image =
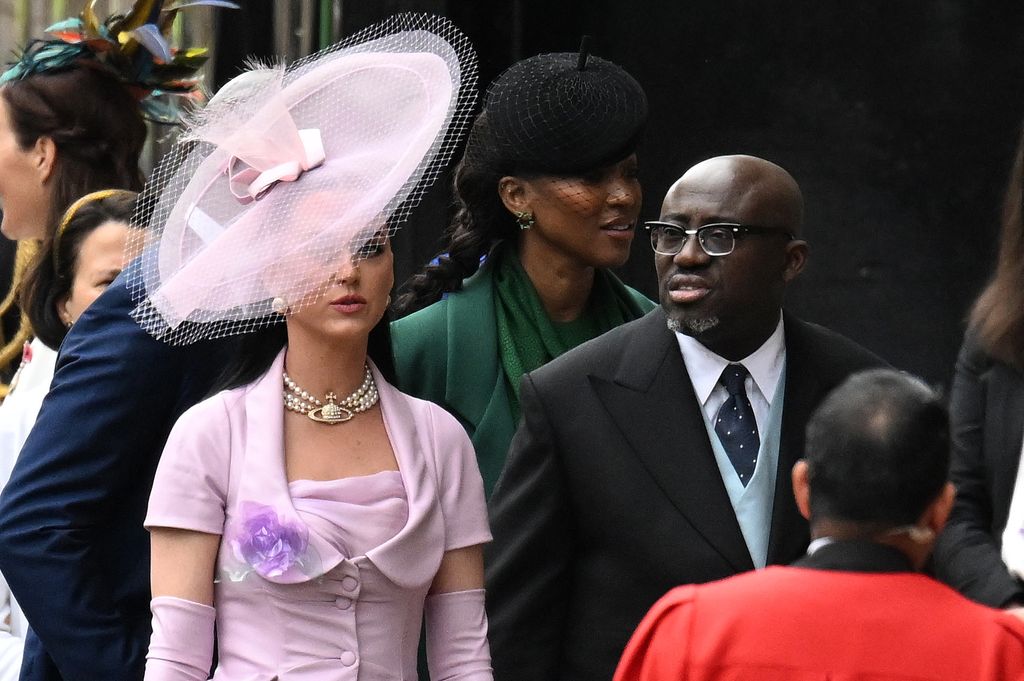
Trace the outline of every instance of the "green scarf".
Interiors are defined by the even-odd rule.
[[[628,321],[641,317],[645,312],[618,278],[606,270],[596,269],[593,286],[588,304],[578,319],[562,323],[550,320],[532,283],[522,266],[514,248],[508,247],[495,254],[494,295],[499,351],[509,390],[509,401],[514,420],[518,421],[520,412],[519,391],[521,377],[586,341]]]

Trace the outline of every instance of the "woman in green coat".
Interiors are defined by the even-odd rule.
[[[641,190],[637,175],[636,147],[647,118],[647,100],[639,84],[619,66],[583,52],[539,55],[514,64],[491,85],[455,175],[456,214],[449,229],[446,252],[412,279],[396,307],[403,317],[391,325],[398,385],[402,390],[442,405],[461,421],[473,440],[488,496],[498,478],[519,417],[519,378],[577,345],[649,311],[654,303],[619,281],[609,270],[626,263],[641,205]]]

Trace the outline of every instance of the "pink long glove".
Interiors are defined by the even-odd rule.
[[[484,589],[435,594],[427,597],[425,602],[427,658],[431,681],[492,681],[493,676],[487,634]]]
[[[151,600],[151,610],[153,614],[153,633],[149,648],[145,673],[145,681],[204,681],[208,678],[213,656],[215,612],[213,607],[173,597],[156,597]]]

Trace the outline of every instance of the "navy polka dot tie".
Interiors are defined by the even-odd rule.
[[[715,430],[739,477],[744,486],[748,484],[755,470],[760,442],[756,422],[750,402],[745,391],[745,379],[749,375],[747,369],[741,364],[730,364],[724,370],[719,380],[728,392],[728,397],[719,410],[715,420]]]

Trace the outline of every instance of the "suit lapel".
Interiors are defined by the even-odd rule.
[[[658,309],[630,326],[632,330],[617,368],[611,375],[602,376],[599,369],[589,376],[595,392],[616,425],[663,493],[694,528],[739,572],[754,568],[714,457],[703,418],[674,334],[667,329],[664,313]]]
[[[788,316],[784,317],[786,352],[786,382],[784,398],[782,428],[767,563],[787,562],[804,551],[809,541],[807,522],[798,511],[793,496],[791,471],[794,465],[803,455],[806,424],[813,409],[820,400],[823,389],[815,350],[808,337],[808,330],[798,321]]]

